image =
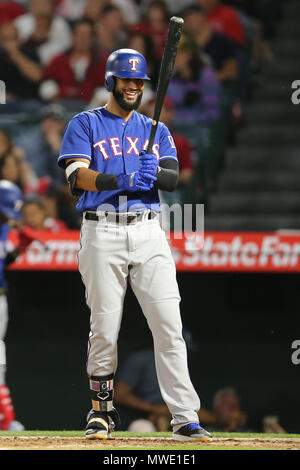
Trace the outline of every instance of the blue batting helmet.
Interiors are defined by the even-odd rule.
[[[11,182],[7,180],[0,180],[0,212],[9,219],[18,219],[22,217],[21,209],[23,202],[23,197],[22,192],[18,186]]]
[[[137,51],[132,49],[120,49],[111,53],[107,60],[106,64],[105,79],[105,84],[106,88],[109,92],[113,91],[115,83],[113,77],[126,78],[138,78],[143,79],[150,80],[147,74],[147,64],[145,59],[143,55]]]

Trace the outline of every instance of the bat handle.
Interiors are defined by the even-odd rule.
[[[152,149],[154,142],[155,137],[158,125],[158,122],[154,120],[153,120],[150,134],[149,141],[147,149],[147,153],[152,153]]]

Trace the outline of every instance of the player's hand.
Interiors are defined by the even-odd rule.
[[[158,162],[157,157],[153,154],[148,154],[144,151],[143,150],[140,156],[140,161],[141,165],[140,166],[140,170],[142,174],[149,173],[155,176],[156,176],[157,172]]]
[[[139,171],[128,175],[124,174],[119,175],[117,182],[119,189],[123,189],[129,191],[149,191],[153,186],[153,182],[157,179],[154,175],[146,173],[143,174]]]

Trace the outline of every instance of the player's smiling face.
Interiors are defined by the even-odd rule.
[[[116,83],[115,88],[113,92],[114,97],[120,107],[126,111],[131,111],[138,108],[140,105],[143,93],[144,88],[144,84],[142,79],[121,78],[116,78]]]

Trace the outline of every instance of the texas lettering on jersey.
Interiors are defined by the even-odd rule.
[[[141,152],[139,142],[141,137],[135,137],[125,136],[127,143],[127,149],[126,146],[126,141],[125,146],[122,151],[122,143],[118,137],[112,137],[107,139],[103,139],[100,141],[93,144],[93,148],[98,148],[104,160],[108,160],[112,156],[122,156],[123,152],[127,155],[133,154],[139,156]],[[159,144],[154,144],[152,150],[155,155],[159,160]],[[141,150],[146,150],[148,146],[149,140],[148,138],[142,146]]]
[[[140,137],[135,137],[125,136],[126,141],[127,139],[128,146],[122,149],[122,143],[119,137],[112,137],[108,139],[103,139],[93,144],[93,148],[98,148],[103,157],[104,160],[111,158],[111,154],[109,153],[109,149],[111,149],[113,156],[122,156],[124,151],[126,155],[133,154],[139,156],[141,152],[140,147]],[[155,143],[152,148],[152,151],[159,161],[160,158],[159,149],[159,144]],[[169,134],[168,138],[170,142],[171,148],[176,149],[173,137]],[[142,146],[142,150],[147,150],[149,139],[146,139]]]
[[[88,160],[90,169],[107,174],[129,174],[139,170],[140,164],[139,156],[143,150],[147,150],[152,123],[151,119],[135,111],[133,113],[128,121],[107,111],[104,106],[93,110],[83,112],[75,116],[69,123],[65,132],[58,163],[64,169],[66,159],[84,158]],[[135,210],[140,205],[141,209],[150,208],[160,212],[160,203],[157,189],[153,187],[150,191],[129,193],[120,190],[96,192],[84,191],[76,206],[79,211],[92,210],[99,210],[106,205],[113,206],[116,211],[122,210],[119,204],[119,196],[127,195],[127,206],[124,210],[129,210],[134,204]],[[167,127],[160,121],[156,134],[152,151],[159,161],[169,158],[177,160],[176,148],[172,137]]]

